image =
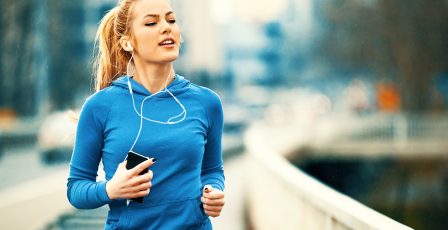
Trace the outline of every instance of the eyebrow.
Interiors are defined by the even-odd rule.
[[[156,14],[148,14],[143,17],[144,18],[149,17],[153,17],[157,18],[160,16]],[[167,11],[169,12],[165,13],[165,16],[167,16],[171,14],[175,14],[174,13],[173,11]]]

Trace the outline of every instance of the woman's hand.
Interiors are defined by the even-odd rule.
[[[149,194],[151,186],[151,181],[153,177],[153,172],[149,169],[147,174],[139,175],[139,173],[151,166],[155,161],[154,157],[141,163],[135,167],[129,170],[126,169],[126,165],[127,161],[120,163],[114,175],[111,180],[107,182],[106,187],[106,191],[110,199],[124,198],[127,199],[145,196]]]
[[[220,190],[213,188],[209,185],[205,185],[207,186],[204,186],[203,193],[201,198],[201,202],[203,203],[204,210],[206,214],[212,217],[216,217],[219,216],[225,203],[224,198],[224,192]]]

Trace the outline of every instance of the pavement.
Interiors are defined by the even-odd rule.
[[[224,167],[226,180],[225,197],[226,203],[222,211],[221,216],[215,218],[211,218],[215,230],[241,230],[246,229],[246,224],[244,210],[245,201],[244,198],[244,191],[245,159],[245,155],[241,155],[228,160],[224,163]]]
[[[101,229],[104,225],[107,209],[105,206],[101,208],[92,210],[77,210],[67,204],[65,193],[65,184],[60,181],[65,181],[67,172],[62,170],[58,173],[38,180],[27,182],[23,186],[19,186],[10,191],[3,191],[6,200],[9,197],[17,197],[16,192],[20,191],[25,192],[30,190],[22,187],[24,186],[33,187],[39,187],[36,183],[44,185],[47,189],[39,189],[39,191],[49,190],[44,194],[36,194],[32,197],[49,197],[44,199],[56,201],[56,197],[59,200],[57,205],[51,202],[51,205],[47,205],[48,213],[45,213],[45,218],[40,218],[44,213],[37,214],[36,206],[25,208],[27,202],[33,201],[25,194],[20,196],[23,201],[21,206],[14,209],[13,206],[4,204],[3,215],[9,216],[9,221],[0,224],[1,229],[12,229],[8,227],[20,227],[15,229],[68,230],[75,229]],[[244,196],[245,155],[237,154],[224,160],[224,167],[226,179],[226,186],[225,191],[226,203],[220,217],[210,218],[215,230],[241,230],[246,229],[246,224],[244,210],[245,203]],[[28,210],[30,216],[34,218],[27,217],[25,222],[20,220],[20,210]],[[7,214],[5,210],[14,210]],[[54,213],[53,218],[51,218],[51,213]],[[42,207],[46,205],[38,204]]]

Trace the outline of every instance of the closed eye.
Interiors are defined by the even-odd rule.
[[[154,26],[157,24],[154,22],[150,23],[145,23],[145,26]]]

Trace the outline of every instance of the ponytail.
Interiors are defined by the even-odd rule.
[[[128,23],[130,18],[131,6],[134,1],[132,0],[125,0],[115,7],[106,14],[101,21],[95,39],[95,47],[96,53],[94,59],[95,92],[107,87],[120,76],[126,74],[126,67],[127,63],[131,57],[131,54],[123,49],[120,44],[120,40],[123,36],[128,35],[130,31]]]

